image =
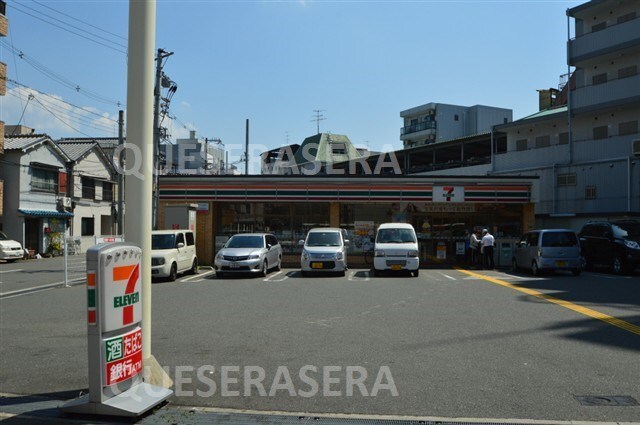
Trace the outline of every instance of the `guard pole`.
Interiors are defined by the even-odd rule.
[[[140,276],[142,287],[142,319],[143,361],[146,368],[151,352],[151,295],[151,249],[153,162],[153,116],[154,60],[156,0],[130,0],[129,6],[127,97],[126,135],[128,144],[135,145],[129,151],[127,164],[139,165],[138,170],[128,170],[127,183],[125,189],[128,216],[125,220],[126,241],[138,245],[142,251]]]

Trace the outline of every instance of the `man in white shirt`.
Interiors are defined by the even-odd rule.
[[[487,229],[483,229],[482,234],[482,241],[481,239],[483,258],[483,264],[485,269],[494,269],[493,248],[494,248],[495,240],[493,236],[489,233]]]

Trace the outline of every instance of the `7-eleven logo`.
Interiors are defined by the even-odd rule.
[[[139,263],[134,265],[113,267],[113,279],[114,283],[122,282],[126,282],[124,295],[120,296],[115,296],[113,299],[113,308],[122,308],[122,326],[133,323],[134,317],[134,304],[139,303],[140,301],[140,292],[135,292],[136,286],[140,279]]]
[[[451,201],[452,197],[456,196],[454,194],[455,187],[443,187],[444,192],[443,196],[447,197],[446,198],[446,201]]]

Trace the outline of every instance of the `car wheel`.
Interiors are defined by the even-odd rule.
[[[216,274],[216,278],[220,279],[224,278],[224,273],[220,271],[217,271]]]
[[[169,277],[168,276],[169,281],[175,281],[177,277],[177,267],[176,263],[173,263],[170,270]]]
[[[282,261],[282,257],[280,256],[279,256],[277,264],[274,269],[276,271],[280,271],[282,266],[281,265]]]
[[[534,276],[538,276],[540,275],[540,271],[536,262],[534,261],[533,260],[531,267],[531,271]]]
[[[378,270],[374,268],[372,269],[373,273],[374,278],[375,277],[379,277],[381,275],[381,271]]]
[[[625,270],[625,267],[624,262],[622,258],[618,256],[615,256],[613,261],[612,268],[614,273],[617,274],[623,274]]]
[[[190,269],[189,273],[193,275],[196,275],[198,272],[198,262],[197,258],[194,258],[191,269]]]
[[[262,268],[261,273],[260,273],[262,277],[266,277],[268,273],[268,263],[266,259],[263,261]]]
[[[581,274],[581,270],[580,268],[576,268],[572,270],[572,274],[575,276],[579,276]]]
[[[518,272],[519,270],[519,266],[518,266],[516,258],[513,258],[512,261],[512,271],[514,272]]]
[[[12,263],[16,261],[16,259],[9,259],[5,260],[7,263]]]
[[[419,275],[419,269],[416,269],[416,270],[412,272],[412,276],[414,277],[418,277]]]
[[[307,277],[309,276],[309,272],[302,270],[301,271],[301,276],[303,277]]]
[[[343,270],[337,273],[339,273],[339,276],[343,277],[346,276],[346,272],[347,271]]]

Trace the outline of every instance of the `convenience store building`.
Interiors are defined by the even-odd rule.
[[[161,176],[160,181],[159,225],[164,226],[164,207],[170,205],[197,204],[196,225],[196,244],[200,264],[211,264],[215,254],[230,236],[237,233],[256,232],[270,232],[277,236],[283,247],[285,265],[298,266],[301,249],[298,243],[312,227],[339,227],[346,230],[350,241],[349,252],[349,265],[356,266],[363,263],[363,252],[371,248],[376,227],[385,222],[405,222],[413,225],[418,235],[423,265],[448,265],[463,264],[466,260],[469,233],[475,228],[488,228],[495,236],[498,247],[496,255],[500,265],[500,247],[504,246],[505,262],[507,251],[523,232],[534,228],[538,177],[432,176],[255,176]]]

